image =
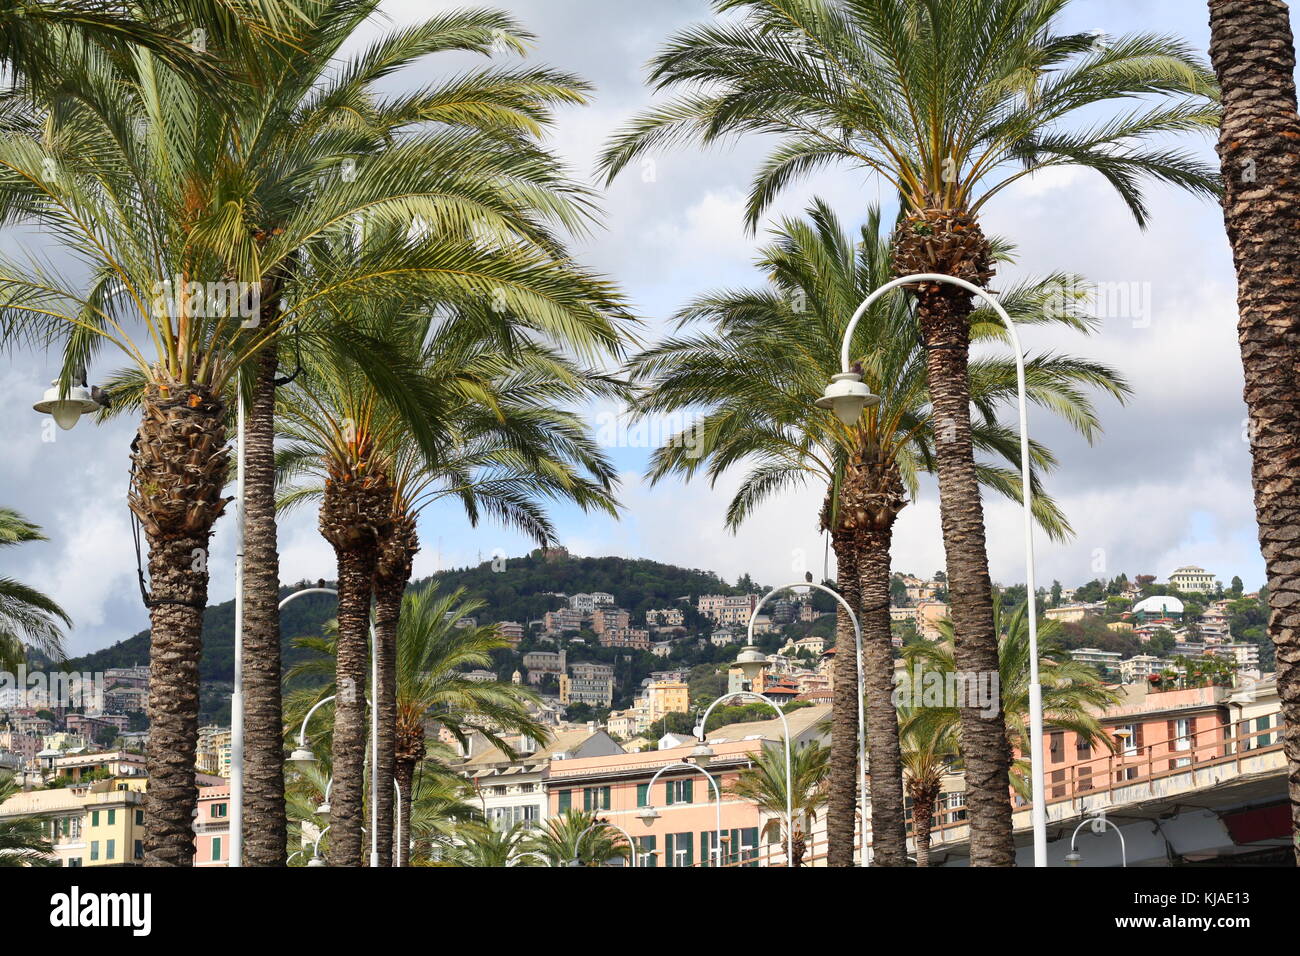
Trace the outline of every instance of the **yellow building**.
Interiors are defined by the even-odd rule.
[[[52,842],[60,866],[69,867],[140,865],[143,860],[143,810],[145,779],[138,777],[117,777],[69,787],[18,793],[0,805],[0,818],[33,817],[41,820],[47,838]]]
[[[1067,605],[1059,607],[1046,609],[1043,614],[1046,619],[1060,621],[1066,623],[1074,623],[1082,620],[1088,615],[1089,611],[1087,607],[1080,605]]]
[[[652,724],[670,712],[689,713],[689,688],[686,682],[678,681],[655,681],[649,685],[646,692],[649,720]]]

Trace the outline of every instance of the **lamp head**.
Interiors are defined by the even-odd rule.
[[[830,384],[826,387],[822,398],[815,401],[817,407],[833,410],[842,423],[849,427],[855,426],[865,409],[879,404],[881,399],[872,393],[868,387],[863,383],[861,374],[854,372],[834,374]]]
[[[73,385],[69,389],[66,397],[61,397],[57,380],[51,382],[51,387],[45,390],[42,400],[33,405],[34,410],[43,414],[50,414],[62,430],[71,430],[83,414],[88,414],[101,407],[92,399],[90,389],[80,385]]]
[[[646,806],[636,815],[646,827],[650,827],[661,815],[654,806]]]
[[[327,817],[331,814],[331,806],[329,802],[325,801],[320,804],[316,809],[316,813],[318,816]]]
[[[312,751],[303,746],[299,746],[290,755],[288,762],[302,769],[304,769],[318,762],[318,759]]]
[[[1069,866],[1076,867],[1080,865],[1082,860],[1081,855],[1076,848],[1072,848],[1070,852],[1064,857],[1065,863]]]
[[[307,864],[308,867],[325,867],[326,863],[324,859],[318,856],[314,856]]]
[[[736,659],[735,663],[741,670],[746,681],[754,681],[767,665],[767,659],[754,645],[750,644],[742,648]]]

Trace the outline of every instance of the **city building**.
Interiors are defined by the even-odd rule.
[[[1054,620],[1066,623],[1074,623],[1082,620],[1089,614],[1090,610],[1086,605],[1069,604],[1052,608],[1048,608],[1043,611],[1043,616],[1050,620]]]
[[[671,712],[690,713],[689,696],[689,687],[685,681],[655,681],[650,683],[645,692],[647,703],[646,710],[651,724]]]
[[[716,624],[737,624],[746,625],[757,603],[757,596],[751,594],[738,596],[716,595],[703,595],[697,599],[697,608],[700,614],[710,619]]]
[[[483,815],[494,828],[506,830],[518,823],[529,829],[539,826],[547,815],[545,780],[551,761],[612,757],[623,753],[623,748],[606,732],[591,724],[581,727],[558,730],[545,741],[540,742],[524,736],[506,738],[518,756],[511,758],[480,734],[471,737],[472,756],[451,768],[472,784]]]
[[[614,682],[612,665],[583,661],[568,665],[568,672],[560,675],[560,701],[566,706],[577,703],[582,703],[600,707],[609,707],[612,702]]]
[[[615,603],[614,595],[603,592],[594,592],[592,593],[578,593],[569,597],[569,607],[578,612],[586,619],[590,619],[598,607],[611,606]]]
[[[517,649],[525,635],[524,625],[511,621],[499,621],[494,625],[497,636],[510,644],[513,649]]]
[[[229,779],[231,771],[232,738],[230,728],[225,728],[215,725],[200,727],[196,757],[196,767],[204,772]]]
[[[545,781],[550,815],[559,815],[571,809],[591,811],[625,830],[635,840],[638,866],[671,867],[715,865],[758,865],[785,860],[778,816],[768,816],[754,804],[727,792],[759,747],[774,746],[784,740],[781,721],[774,719],[720,727],[706,737],[714,753],[704,769],[719,785],[720,802],[705,774],[680,766],[697,744],[688,736],[664,742],[676,745],[644,752],[587,757],[551,762]],[[823,738],[820,728],[829,714],[828,706],[797,709],[788,719],[795,747]],[[647,823],[639,816],[652,806],[658,815]],[[668,768],[650,789],[650,780],[664,767]],[[825,814],[819,814],[812,827],[823,827]],[[815,845],[817,831],[810,826],[810,844]],[[722,815],[719,841],[718,812]]]
[[[646,616],[647,624],[652,624],[671,627],[684,625],[685,619],[683,611],[679,608],[667,608],[647,611]]]
[[[729,628],[718,628],[711,633],[709,640],[712,645],[716,647],[726,646],[736,642],[738,636],[736,632]]]
[[[584,622],[584,616],[579,612],[569,608],[562,608],[553,611],[549,611],[544,614],[543,621],[545,629],[548,633],[557,636],[566,631],[580,631]]]
[[[195,856],[194,865],[198,867],[229,866],[230,842],[229,807],[231,792],[228,783],[214,786],[200,786],[198,793],[198,815],[195,821]]]
[[[53,845],[53,854],[61,867],[81,867],[139,865],[143,860],[143,827],[144,777],[130,778],[110,778],[58,788],[16,793],[0,806],[0,819],[19,817],[34,817],[41,821],[47,838]]]
[[[566,651],[531,651],[523,655],[522,661],[523,665],[528,672],[528,682],[534,685],[538,684],[547,676],[553,676],[558,678],[565,672],[566,656]]]
[[[599,642],[601,646],[609,647],[630,648],[640,650],[651,650],[651,644],[649,632],[645,629],[628,627],[607,627],[599,633]]]
[[[1216,585],[1214,575],[1197,566],[1182,566],[1169,575],[1169,584],[1180,592],[1189,593],[1204,593],[1213,591]]]
[[[592,616],[592,630],[598,635],[603,635],[608,629],[627,629],[630,625],[630,614],[626,610],[610,606],[603,606],[596,609]]]
[[[1092,665],[1102,672],[1117,669],[1119,663],[1122,656],[1120,652],[1107,651],[1095,648],[1080,648],[1069,652],[1073,660]]]
[[[1159,674],[1168,667],[1168,663],[1165,659],[1152,655],[1143,654],[1131,657],[1118,662],[1117,669],[1122,681],[1126,683],[1132,683],[1149,679],[1152,675]]]

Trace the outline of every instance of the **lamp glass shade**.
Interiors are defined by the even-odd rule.
[[[850,427],[856,424],[865,408],[879,404],[880,398],[872,393],[863,382],[860,373],[837,373],[824,391],[823,397],[815,403],[818,407],[832,410],[843,424]]]
[[[72,429],[83,414],[87,414],[98,408],[98,404],[92,399],[90,391],[83,386],[72,386],[66,396],[61,396],[56,380],[44,393],[41,401],[34,404],[32,409],[43,414],[50,414],[61,429],[66,430]]]

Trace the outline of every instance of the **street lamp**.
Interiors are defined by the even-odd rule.
[[[1064,858],[1067,865],[1072,866],[1079,866],[1083,859],[1077,847],[1077,836],[1084,826],[1089,826],[1093,834],[1103,834],[1108,827],[1114,830],[1119,838],[1121,853],[1121,866],[1127,868],[1126,845],[1122,830],[1105,816],[1105,810],[1099,810],[1093,816],[1084,818],[1075,829],[1072,835],[1070,851]]]
[[[636,846],[631,836],[622,827],[605,820],[597,819],[580,833],[575,841],[575,855],[567,865],[571,867],[579,867],[583,865],[580,858],[581,844],[586,835],[598,827],[607,827],[618,831],[627,842],[631,853],[631,867],[636,868]]]
[[[859,851],[859,864],[865,866],[867,861],[867,837],[868,831],[864,705],[865,693],[865,677],[862,667],[862,639],[860,623],[855,612],[839,593],[828,587],[808,581],[774,587],[758,601],[751,613],[748,625],[748,645],[736,659],[747,681],[751,682],[751,689],[744,692],[761,700],[777,711],[785,727],[786,743],[788,864],[793,861],[791,740],[784,712],[765,696],[752,690],[752,684],[767,661],[753,645],[755,621],[760,611],[771,598],[784,591],[801,587],[816,589],[832,597],[846,612],[854,627],[858,717],[859,809],[861,824],[861,841]],[[706,724],[702,719],[697,728],[697,737]],[[759,664],[755,667],[754,656],[758,656]],[[753,655],[746,656],[746,651],[754,651]]]
[[[854,426],[865,409],[879,404],[881,399],[870,391],[869,387],[863,384],[861,374],[854,372],[843,372],[833,376],[832,381],[825,389],[823,397],[815,402],[816,406],[833,410],[837,417],[848,427]]]
[[[854,394],[832,394],[832,390],[853,384],[843,376],[853,374],[850,357],[853,334],[860,319],[881,296],[899,287],[920,282],[945,283],[954,285],[983,300],[999,315],[1012,342],[1017,373],[1017,382],[1027,596],[1027,610],[1030,652],[1030,675],[1029,692],[1032,808],[1031,812],[1035,867],[1047,866],[1046,813],[1043,750],[1043,706],[1039,671],[1033,541],[1032,493],[1027,415],[1026,382],[1023,349],[1014,323],[995,296],[969,281],[940,273],[921,273],[894,279],[877,288],[859,305],[846,328],[841,349],[841,373],[835,376],[824,397],[816,403],[819,407],[832,407],[841,421],[851,425],[861,413],[861,409],[850,419],[857,401]]]
[[[680,760],[664,765],[654,774],[647,785],[647,798],[653,794],[654,785],[662,774],[671,769],[686,769],[703,775],[711,786],[715,802],[715,848],[713,852],[719,866],[721,862],[721,791],[716,779],[706,770],[686,760]],[[648,827],[662,816],[653,805],[647,805],[635,815]]]
[[[76,425],[82,415],[89,414],[99,409],[101,405],[93,399],[91,389],[82,384],[74,384],[69,387],[66,396],[61,394],[57,380],[53,380],[50,387],[44,391],[42,400],[33,405],[33,409],[39,413],[51,415],[61,429],[70,430]]]

